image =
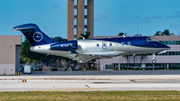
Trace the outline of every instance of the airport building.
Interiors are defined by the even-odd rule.
[[[68,40],[73,40],[78,38],[82,36],[80,35],[86,31],[91,32],[90,37],[88,38],[93,38],[94,32],[94,0],[68,0],[68,10],[67,15],[68,13],[68,19],[67,24],[68,22],[67,29],[68,31],[67,36]],[[159,41],[160,41],[165,44],[170,46],[172,48],[167,51],[168,52],[161,54],[157,54],[156,52],[156,56],[155,58],[156,62],[154,65],[155,69],[165,69],[163,68],[170,69],[180,69],[180,36],[150,36],[152,37]],[[144,55],[126,56],[122,56],[116,57],[109,59],[99,59],[97,63],[98,65],[98,69],[114,69],[118,70],[125,69],[131,69],[134,67],[139,67],[143,66],[141,64],[142,61],[142,64],[145,64],[145,67],[151,67],[153,66],[152,62],[152,58],[153,58],[152,54],[146,54],[148,55]],[[115,37],[119,37],[117,36],[97,36],[94,38],[100,38]]]
[[[160,54],[156,53],[156,58],[155,56],[156,63],[154,63],[155,70],[156,69],[180,69],[180,36],[150,36],[163,43],[169,46],[170,46],[170,48],[166,53]],[[128,56],[120,56],[108,59],[99,59],[98,62],[98,69],[104,70],[109,69],[120,70],[125,69],[123,70],[130,69],[135,69],[137,67],[142,67],[141,63],[140,63],[142,58],[142,63],[146,65],[144,66],[148,68],[154,67],[153,66],[152,60],[153,56],[150,52],[150,54],[141,55],[137,55],[133,56],[133,55],[126,57]],[[116,37],[118,36],[97,36],[94,38]]]
[[[21,39],[21,35],[0,35],[0,75],[5,74],[3,73],[8,74],[15,74],[15,72],[19,72],[20,64],[20,55]]]
[[[83,34],[87,31],[87,32],[91,32],[90,36],[89,37],[89,38],[93,38],[94,26],[94,0],[68,0],[68,24],[67,28],[68,36],[67,35],[68,39],[68,40],[72,40],[77,39],[82,36],[80,35]]]

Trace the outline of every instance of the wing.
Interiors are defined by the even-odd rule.
[[[130,68],[135,69],[139,69],[141,67],[127,67]]]
[[[94,55],[80,54],[75,54],[77,55],[71,58],[73,60],[79,61],[77,62],[83,63],[87,62],[93,59],[102,59],[113,58],[109,56],[106,56]]]
[[[95,56],[82,54],[78,54],[71,59],[74,60],[75,60],[81,63],[84,63],[89,61],[93,59],[97,59],[99,57]]]

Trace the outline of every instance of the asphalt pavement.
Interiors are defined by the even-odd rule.
[[[111,72],[105,71],[53,71],[48,71],[50,72],[42,71],[34,71],[31,75],[27,74],[23,74],[18,76],[17,75],[13,76],[0,76],[0,92],[13,91],[112,91],[117,90],[119,91],[136,90],[180,90],[180,70],[144,70],[146,71],[138,70],[135,71],[131,70],[126,70],[124,71],[109,71]]]
[[[125,70],[123,71],[109,71],[111,72],[105,71],[46,71],[48,72],[44,71],[35,71],[30,75],[59,75],[63,76],[64,75],[68,76],[68,75],[72,76],[70,75],[180,75],[180,70],[144,70],[146,71],[140,70]],[[28,76],[30,74],[21,74],[24,75]]]

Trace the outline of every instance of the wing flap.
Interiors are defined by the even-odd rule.
[[[75,60],[81,63],[87,62],[93,59],[99,58],[96,56],[89,55],[83,54],[78,54],[72,59]]]

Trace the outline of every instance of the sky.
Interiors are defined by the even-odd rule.
[[[121,32],[127,33],[128,36],[132,36],[136,34],[149,35],[154,35],[158,31],[162,32],[167,29],[172,33],[178,36],[178,30],[180,30],[180,0],[94,0],[94,36],[117,36]],[[15,26],[27,23],[34,23],[38,25],[41,30],[49,36],[52,37],[60,36],[67,39],[67,0],[1,0],[0,5],[0,35],[22,35],[22,40],[24,40],[24,36],[21,32],[17,31],[12,31],[12,28]]]

